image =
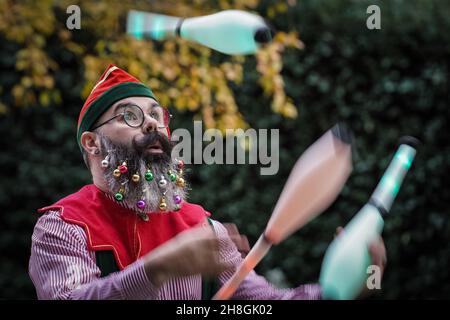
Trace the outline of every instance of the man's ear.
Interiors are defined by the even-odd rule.
[[[100,152],[100,145],[99,140],[97,134],[93,132],[86,131],[82,133],[80,141],[83,149],[89,154],[94,155],[98,155]]]

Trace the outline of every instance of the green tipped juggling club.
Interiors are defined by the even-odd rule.
[[[367,277],[367,269],[371,263],[368,246],[382,231],[384,224],[383,216],[387,215],[398,192],[405,176],[412,164],[419,141],[412,137],[403,137],[400,141],[400,145],[392,160],[367,204],[363,207],[344,229],[344,231],[336,237],[327,250],[323,262],[320,277],[320,281],[324,298],[344,300],[353,299],[358,295],[365,284]]]
[[[260,16],[239,10],[226,10],[211,15],[187,18],[176,17],[146,12],[132,10],[128,12],[127,23],[127,33],[132,36],[139,39],[146,38],[157,40],[162,40],[177,36],[201,44],[210,48],[226,54],[250,54],[255,53],[262,43],[271,42],[274,32]]]

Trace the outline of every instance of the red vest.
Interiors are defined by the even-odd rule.
[[[94,185],[83,186],[79,191],[60,200],[53,205],[39,209],[38,213],[43,213],[49,210],[59,210],[62,220],[83,227],[86,233],[88,249],[93,251],[112,250],[118,266],[121,270],[179,233],[200,223],[207,224],[206,217],[211,215],[199,205],[183,202],[180,210],[175,212],[155,213],[149,213],[149,220],[145,221],[134,212],[123,207],[115,201],[110,199]]]

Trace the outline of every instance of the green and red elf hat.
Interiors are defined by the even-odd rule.
[[[82,133],[91,129],[104,112],[108,110],[114,103],[124,98],[136,96],[153,98],[157,101],[151,89],[123,70],[112,64],[110,64],[99,79],[86,100],[80,112],[77,128],[77,139],[80,149],[82,148],[81,143],[81,137]],[[170,132],[168,127],[167,132],[170,139]]]

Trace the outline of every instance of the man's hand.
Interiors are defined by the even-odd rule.
[[[382,279],[387,262],[386,249],[381,235],[377,240],[373,241],[368,247],[372,262],[372,265],[377,265],[380,270],[380,275]],[[360,299],[365,297],[370,294],[370,290],[367,287],[365,283],[364,286],[361,290],[361,293],[358,298]],[[336,229],[336,236],[340,234],[341,232],[345,232],[341,226]]]
[[[159,286],[170,278],[184,276],[199,274],[210,277],[215,277],[232,267],[219,260],[219,241],[211,227],[207,226],[201,226],[182,232],[172,239],[155,249],[144,257],[144,264],[147,275],[154,285]]]
[[[236,246],[242,258],[245,258],[246,256],[250,251],[250,247],[248,239],[245,235],[241,235],[237,227],[234,223],[225,223],[223,224],[227,231],[230,238]]]

